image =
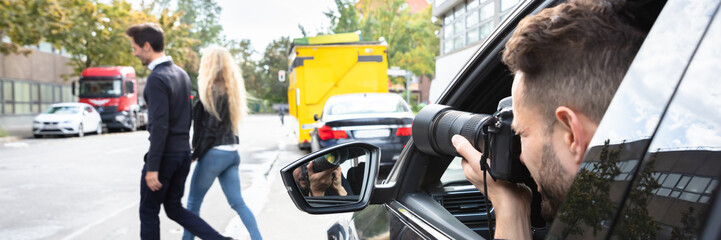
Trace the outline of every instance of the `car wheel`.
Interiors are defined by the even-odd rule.
[[[81,123],[78,127],[78,131],[77,136],[81,138],[84,137],[84,131],[83,126]]]
[[[102,122],[99,122],[97,126],[96,133],[96,135],[101,135],[103,131],[103,129]]]
[[[311,152],[315,152],[321,150],[320,143],[319,144],[319,139],[316,134],[312,135],[311,144]]]
[[[34,134],[33,137],[36,138],[41,138],[44,136],[39,134]]]

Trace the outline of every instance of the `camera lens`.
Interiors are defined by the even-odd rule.
[[[412,131],[414,142],[419,149],[426,153],[441,156],[461,156],[452,144],[451,140],[452,136],[458,134],[468,139],[472,146],[480,151],[483,150],[484,144],[482,128],[483,124],[491,115],[483,114],[477,114],[453,110],[453,108],[448,106],[434,104],[424,107],[416,116],[413,123]]]

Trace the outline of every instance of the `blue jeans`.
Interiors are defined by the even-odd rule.
[[[216,178],[218,178],[222,189],[232,209],[237,212],[253,240],[262,239],[254,216],[251,211],[245,203],[241,195],[241,188],[239,174],[240,154],[236,151],[227,151],[215,149],[211,149],[200,159],[196,166],[191,180],[190,191],[188,196],[187,209],[198,215],[204,197]],[[186,229],[183,236],[183,240],[191,240],[194,236]]]

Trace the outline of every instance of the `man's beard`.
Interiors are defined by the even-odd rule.
[[[139,57],[140,60],[142,65],[144,66],[148,66],[149,65],[151,61],[150,62],[150,58],[145,58]]]
[[[542,156],[541,157],[541,166],[537,182],[541,189],[540,193],[542,197],[542,216],[548,221],[552,221],[554,218],[560,206],[564,201],[573,179],[566,174],[561,166],[560,161],[556,155],[552,145],[548,143],[544,143]]]

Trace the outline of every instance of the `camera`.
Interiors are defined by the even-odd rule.
[[[452,136],[458,134],[466,138],[475,149],[483,153],[483,158],[489,160],[490,166],[481,160],[481,167],[487,169],[494,180],[502,180],[519,183],[531,178],[528,169],[520,162],[520,155],[521,149],[520,138],[511,127],[513,117],[511,96],[500,100],[497,110],[494,114],[478,114],[459,111],[447,106],[435,104],[424,107],[416,116],[413,122],[412,129],[413,140],[419,150],[425,153],[440,156],[461,156],[456,150],[451,141]]]

